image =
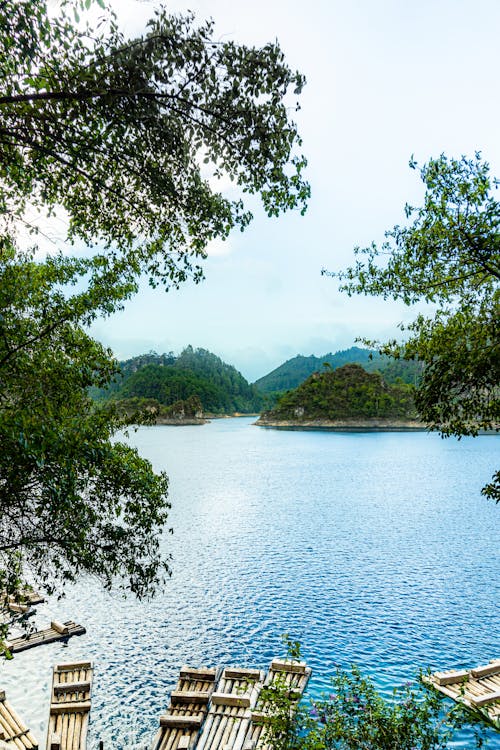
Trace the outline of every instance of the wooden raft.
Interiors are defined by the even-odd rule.
[[[26,728],[22,721],[6,699],[4,691],[0,691],[0,739],[10,747],[15,748],[19,748],[19,750],[38,750],[38,744],[28,728]]]
[[[160,726],[153,743],[152,750],[191,750],[196,743],[201,726],[207,713],[210,697],[214,690],[217,678],[217,670],[208,668],[196,669],[185,666],[181,670],[176,689],[172,692],[170,704],[165,714],[160,717]]]
[[[10,622],[14,619],[29,617],[35,614],[35,610],[32,605],[41,603],[45,601],[44,597],[34,591],[27,589],[22,589],[17,597],[12,595],[8,596],[1,594],[0,597],[1,604],[0,609],[0,621],[4,623]]]
[[[469,670],[449,670],[441,672],[437,672],[423,678],[426,683],[448,697],[463,704],[484,718],[500,731],[500,659],[493,659],[489,664]]]
[[[288,695],[291,701],[291,708],[297,707],[300,700],[305,690],[312,671],[304,661],[274,658],[271,664],[264,684],[266,688],[275,686],[280,690],[289,690]],[[270,750],[270,746],[267,742],[266,720],[272,710],[272,706],[261,698],[257,704],[256,708],[252,713],[252,722],[245,741],[244,750],[253,750],[257,748],[261,750]]]
[[[10,604],[33,605],[44,603],[46,598],[32,589],[28,588],[23,588],[19,590],[18,595],[11,595],[7,596],[6,592],[0,592],[0,600],[4,602],[10,607]]]
[[[67,639],[73,636],[85,634],[87,630],[82,626],[78,625],[72,621],[68,621],[64,623],[60,623],[57,621],[52,621],[49,628],[20,636],[4,642],[5,645],[11,653],[18,652],[41,645]]]
[[[195,750],[242,750],[251,727],[252,712],[255,708],[264,679],[264,672],[255,669],[225,668],[211,697],[210,709],[204,723]]]
[[[87,742],[88,721],[91,704],[91,696],[93,669],[90,661],[55,665],[53,674],[50,712],[47,739],[47,750],[85,750]]]
[[[19,593],[19,597],[17,598],[11,596],[10,600],[17,603],[34,605],[46,602],[44,596],[32,589],[24,588]]]
[[[214,669],[193,669],[183,666],[177,687],[171,694],[171,702],[166,714],[160,717],[160,727],[153,742],[152,750],[256,750],[267,750],[265,725],[266,717],[270,712],[271,707],[261,700],[261,691],[264,685],[269,686],[276,685],[288,691],[293,706],[297,705],[307,685],[311,672],[304,662],[274,658],[264,680],[265,673],[259,670],[227,667],[221,671]]]

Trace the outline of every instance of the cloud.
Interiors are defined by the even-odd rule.
[[[209,257],[221,257],[229,255],[233,251],[233,246],[232,242],[228,239],[224,240],[217,238],[208,243],[206,248],[206,252]]]

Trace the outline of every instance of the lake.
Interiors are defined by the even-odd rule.
[[[155,467],[169,472],[172,534],[165,533],[164,546],[173,554],[172,577],[153,602],[140,603],[104,593],[94,581],[81,581],[60,602],[53,601],[38,608],[37,623],[42,628],[53,615],[62,620],[72,619],[88,627],[86,636],[20,653],[12,662],[2,664],[1,686],[42,744],[49,706],[52,664],[89,656],[96,661],[90,748],[103,738],[105,750],[147,749],[182,665],[227,664],[266,667],[272,656],[284,653],[279,636],[285,632],[302,642],[303,655],[314,670],[308,691],[313,694],[327,687],[336,665],[358,664],[386,694],[424,668],[470,667],[500,656],[499,507],[479,495],[481,486],[489,480],[498,463],[499,437],[487,436],[459,441],[424,433],[348,433],[270,430],[252,426],[253,418],[215,420],[204,426],[142,428],[128,438]],[[500,749],[500,735],[490,732],[490,748]],[[464,733],[454,747],[470,747],[470,737]]]

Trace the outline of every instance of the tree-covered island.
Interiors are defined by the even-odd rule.
[[[315,372],[297,388],[285,394],[278,402],[275,408],[262,414],[257,424],[262,426],[293,427],[380,428],[422,428],[423,426],[418,420],[413,398],[414,387],[401,381],[391,385],[387,384],[379,373],[368,373],[358,364],[348,364],[335,370],[328,367],[322,372]]]
[[[159,355],[153,352],[135,357],[120,363],[120,369],[113,381],[105,389],[93,389],[91,393],[97,402],[110,401],[129,416],[146,409],[158,424],[203,424],[208,416],[223,415],[232,415],[236,413],[258,413],[273,402],[247,381],[235,367],[225,362],[221,358],[205,349],[188,346],[177,357],[171,352]]]

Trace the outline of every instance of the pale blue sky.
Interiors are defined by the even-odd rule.
[[[167,4],[174,11],[192,9],[200,19],[213,16],[218,35],[258,45],[278,37],[290,65],[305,73],[308,82],[301,99],[302,109],[296,116],[304,141],[313,196],[305,218],[293,213],[272,220],[256,209],[254,222],[244,234],[236,233],[205,262],[206,280],[198,286],[189,283],[167,294],[147,287],[118,314],[95,325],[92,332],[122,359],[152,349],[178,351],[188,344],[208,348],[238,368],[251,381],[298,353],[319,355],[351,346],[356,336],[385,337],[395,334],[397,322],[411,319],[415,312],[398,304],[367,298],[350,299],[338,293],[332,280],[321,276],[321,268],[340,269],[352,262],[352,247],[381,239],[384,230],[403,220],[403,204],[418,200],[422,192],[417,173],[407,167],[412,153],[420,163],[443,152],[456,157],[479,149],[500,177],[499,103],[498,88],[499,69],[500,7],[499,0],[341,0],[298,2],[294,0],[176,0]],[[114,0],[119,19],[129,35],[141,30],[156,3]]]

